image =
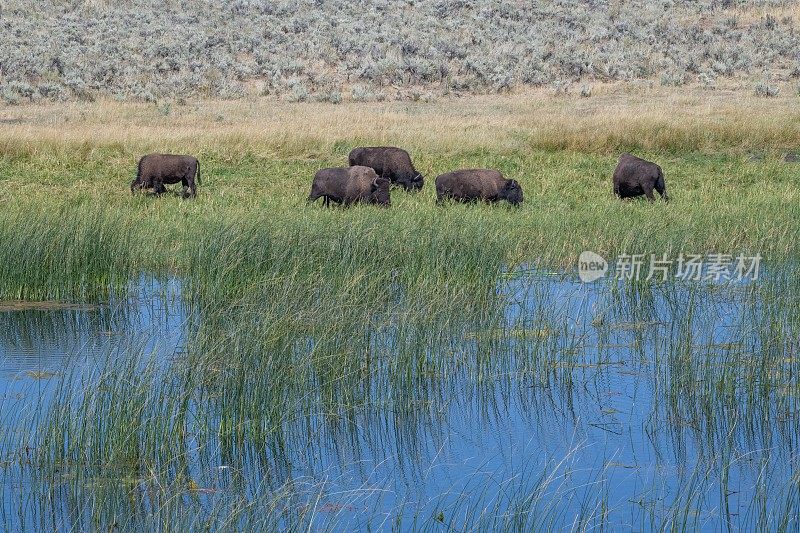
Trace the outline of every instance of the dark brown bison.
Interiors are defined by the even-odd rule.
[[[324,198],[323,205],[328,206],[332,202],[347,205],[358,202],[377,204],[381,206],[390,206],[390,184],[389,180],[379,177],[373,169],[365,166],[352,166],[350,167],[327,168],[319,170],[314,177],[311,192],[308,198],[309,203],[315,201],[320,197]]]
[[[387,179],[393,184],[400,186],[409,191],[417,191],[423,187],[424,178],[415,168],[407,151],[394,147],[360,147],[352,150],[348,157],[349,165],[353,166],[357,165],[370,167],[381,177]]]
[[[201,182],[199,163],[195,157],[190,156],[159,154],[150,154],[142,157],[139,161],[136,179],[131,183],[131,192],[140,189],[152,189],[155,194],[166,192],[164,185],[182,183],[184,195],[192,197],[196,197],[196,178],[197,184]]]
[[[622,199],[645,195],[650,202],[654,201],[653,189],[657,190],[664,201],[668,201],[663,173],[661,168],[655,164],[626,153],[620,156],[618,164],[613,175],[613,184],[614,194]]]
[[[440,175],[435,180],[437,196],[437,203],[450,199],[463,202],[467,202],[481,200],[489,202],[497,202],[501,200],[505,200],[516,206],[523,202],[523,192],[519,183],[512,179],[505,179],[501,173],[495,170],[477,169],[459,170]]]

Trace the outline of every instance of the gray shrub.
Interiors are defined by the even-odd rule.
[[[710,79],[788,70],[787,76],[799,76],[800,32],[791,18],[767,16],[743,19],[738,10],[754,2],[707,0],[640,0],[633,2],[554,0],[550,2],[513,2],[506,0],[416,0],[412,2],[339,0],[129,0],[110,2],[47,0],[5,0],[0,18],[0,94],[5,102],[75,99],[90,100],[99,96],[152,102],[191,96],[233,98],[259,91],[293,100],[339,101],[343,95],[363,101],[455,92],[503,92],[523,86],[583,85],[598,82],[650,78],[675,87],[703,75]],[[758,6],[792,5],[790,0],[758,0]]]

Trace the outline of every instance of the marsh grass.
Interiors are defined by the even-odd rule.
[[[122,345],[90,365],[69,365],[29,407],[4,409],[6,480],[27,487],[2,501],[5,525],[21,529],[98,528],[339,529],[347,526],[382,529],[587,529],[609,527],[621,515],[648,530],[688,530],[713,522],[791,529],[795,525],[797,482],[780,467],[796,440],[798,289],[794,268],[798,230],[797,167],[781,163],[781,149],[798,141],[795,112],[784,110],[785,99],[759,104],[757,110],[723,98],[716,107],[661,93],[684,104],[671,118],[618,95],[577,117],[568,100],[481,99],[441,106],[370,106],[345,129],[347,108],[218,104],[236,119],[211,131],[200,107],[168,123],[133,106],[97,105],[68,132],[46,123],[39,110],[22,108],[29,125],[0,131],[0,298],[94,303],[124,296],[142,273],[182,281],[187,349],[161,357],[141,345]],[[443,445],[456,416],[474,433],[505,430],[510,413],[542,435],[617,431],[622,416],[602,393],[622,375],[635,375],[649,413],[643,429],[655,455],[682,466],[677,486],[666,486],[658,471],[644,483],[646,495],[635,505],[615,499],[611,456],[587,465],[583,439],[571,436],[556,456],[518,452],[537,459],[515,464],[488,481],[478,468],[470,482],[421,501],[390,486],[340,487],[368,458],[397,464],[396,480],[421,481],[431,448]],[[771,272],[756,284],[611,283],[595,288],[556,292],[585,248],[612,257],[615,253],[761,253]],[[305,203],[311,175],[320,166],[339,165],[356,143],[406,142],[430,181],[416,196],[394,191],[392,208],[325,209]],[[205,182],[196,201],[128,194],[136,155],[165,148],[199,154]],[[432,179],[439,171],[465,167],[496,167],[523,184],[527,202],[519,209],[498,205],[434,205]],[[621,202],[611,197],[610,176],[618,150],[633,146],[665,167],[672,203]],[[718,503],[730,504],[730,485],[760,467],[746,517],[720,516]],[[745,151],[764,146],[767,158],[752,162]],[[252,125],[272,115],[299,125],[292,131],[274,119]],[[717,112],[731,114],[715,125]]]
[[[213,272],[190,292],[192,341],[185,355],[166,362],[135,346],[123,346],[91,367],[59,379],[54,397],[35,419],[14,420],[15,439],[4,439],[4,450],[30,450],[8,475],[31,475],[28,496],[36,510],[31,529],[51,526],[47,493],[54,482],[75,527],[142,526],[158,520],[180,527],[242,528],[246,527],[338,529],[344,527],[428,528],[443,522],[454,528],[570,529],[587,531],[628,513],[606,482],[614,457],[598,465],[586,465],[580,438],[561,456],[513,465],[506,478],[486,477],[480,468],[463,488],[456,487],[431,501],[393,500],[381,485],[342,489],[337,483],[343,472],[370,457],[404,464],[396,475],[414,480],[430,446],[439,446],[453,408],[477,427],[503,428],[510,410],[522,407],[529,424],[546,434],[579,422],[594,409],[616,416],[597,395],[619,370],[636,372],[651,395],[648,435],[659,458],[673,457],[686,468],[673,491],[657,478],[645,485],[654,503],[644,503],[635,518],[647,529],[693,529],[721,518],[715,501],[727,502],[739,489],[725,489],[726,479],[764,468],[756,488],[771,491],[747,506],[747,516],[725,516],[727,523],[771,528],[794,523],[793,480],[785,478],[780,465],[796,439],[796,361],[779,347],[795,343],[798,325],[791,307],[780,303],[798,290],[789,271],[772,273],[769,283],[748,287],[660,285],[597,289],[605,298],[591,306],[605,313],[605,334],[590,319],[564,326],[563,295],[549,291],[551,279],[520,278],[511,292],[490,273],[460,278],[457,288],[429,296],[426,307],[418,307],[413,287],[388,295],[383,285],[342,285],[366,259],[346,264],[334,281],[317,283],[315,299],[295,283],[284,284],[267,270],[259,273],[245,292]],[[592,345],[608,334],[653,348],[620,352]],[[225,254],[250,248],[248,231],[229,237]],[[734,326],[724,339],[703,335],[722,324]],[[723,314],[729,300],[740,308],[733,323]],[[31,520],[30,507],[23,507],[8,523]],[[584,483],[567,480],[585,471],[593,472]],[[709,494],[721,476],[721,497]],[[296,474],[301,467],[317,473],[307,478]],[[520,459],[538,457],[521,448]]]
[[[48,206],[41,203],[37,207],[32,203],[22,210],[5,210],[0,217],[0,241],[3,249],[0,276],[4,299],[50,300],[69,299],[90,299],[95,291],[110,292],[126,284],[132,272],[127,263],[130,246],[129,233],[121,223],[121,217],[104,209],[97,210],[95,206],[61,204]]]
[[[205,183],[196,202],[185,202],[171,193],[160,199],[127,194],[137,154],[159,147],[121,148],[101,143],[87,153],[71,153],[71,140],[56,151],[7,153],[0,161],[3,182],[2,243],[2,299],[44,299],[80,296],[82,283],[101,291],[139,272],[184,273],[203,264],[218,276],[247,267],[242,278],[269,266],[264,261],[281,261],[304,268],[296,259],[310,253],[329,263],[359,261],[366,246],[376,257],[363,267],[413,272],[436,288],[441,278],[428,278],[428,264],[449,276],[451,271],[494,263],[493,269],[526,263],[546,268],[573,266],[579,252],[590,249],[608,257],[621,253],[761,253],[767,261],[792,255],[798,235],[797,166],[781,162],[776,155],[754,163],[732,148],[729,154],[638,152],[659,162],[666,171],[672,203],[620,202],[611,197],[610,177],[617,155],[591,152],[548,151],[523,145],[514,151],[474,150],[438,153],[431,148],[414,152],[419,167],[427,169],[428,186],[417,196],[394,191],[392,208],[383,212],[367,207],[328,210],[305,203],[312,174],[318,167],[343,164],[346,151],[276,158],[246,151],[236,155],[237,145],[223,145],[201,156]],[[522,183],[527,200],[519,210],[503,206],[434,206],[434,175],[458,167],[495,167]],[[239,227],[252,246],[240,255],[227,254],[225,265],[212,265]]]

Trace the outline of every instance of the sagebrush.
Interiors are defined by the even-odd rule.
[[[509,2],[505,0],[464,0],[371,1],[366,7],[354,0],[267,1],[263,0],[157,2],[152,0],[107,1],[8,0],[0,5],[0,98],[11,103],[41,100],[92,99],[102,95],[127,100],[152,101],[167,98],[206,97],[236,98],[248,94],[277,94],[291,101],[322,100],[337,103],[344,97],[359,101],[394,99],[428,100],[442,94],[499,92],[526,86],[552,86],[561,90],[576,82],[652,79],[671,86],[694,82],[713,87],[714,79],[765,73],[786,80],[800,71],[800,42],[796,2],[786,0],[740,1],[699,0],[614,2],[600,1]]]

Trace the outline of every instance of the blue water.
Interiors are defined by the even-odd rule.
[[[464,372],[453,362],[451,374],[430,382],[416,404],[403,411],[364,407],[347,420],[311,419],[309,431],[263,459],[208,460],[191,465],[192,476],[206,491],[192,500],[205,512],[235,495],[254,503],[274,492],[290,490],[305,504],[296,511],[315,515],[312,529],[404,529],[477,523],[489,528],[508,526],[514,512],[525,516],[524,529],[566,529],[606,525],[615,530],[650,530],[674,523],[678,529],[723,530],[775,529],[796,484],[798,429],[792,393],[779,390],[765,401],[777,416],[765,418],[756,404],[743,400],[737,405],[716,404],[713,413],[699,411],[704,390],[713,395],[715,383],[736,383],[744,391],[745,365],[755,365],[764,341],[752,324],[747,285],[718,286],[683,284],[637,291],[616,282],[581,283],[571,276],[518,272],[505,278],[497,289],[506,306],[497,330],[473,331],[465,324],[452,359],[464,358],[467,367],[488,354],[482,373]],[[139,346],[167,361],[182,355],[192,330],[177,280],[161,283],[145,279],[138,281],[135,297],[91,310],[13,312],[0,314],[0,385],[6,406],[46,402],[48,385],[75,366],[86,369],[118,350]],[[790,506],[789,529],[797,529],[797,505]],[[671,386],[672,380],[693,380],[688,389]],[[682,363],[680,353],[691,354],[693,363]],[[689,374],[682,372],[697,361],[704,362]],[[726,369],[736,375],[726,381],[719,378]]]
[[[188,318],[181,296],[179,281],[173,279],[162,282],[145,276],[133,283],[129,298],[106,302],[91,302],[73,309],[33,309],[17,311],[0,311],[0,392],[3,398],[22,400],[33,397],[40,406],[47,402],[48,393],[58,381],[70,372],[88,370],[106,364],[109,357],[131,349],[154,354],[165,362],[185,350]]]
[[[317,502],[322,522],[361,528],[366,524],[388,526],[401,513],[405,525],[440,521],[457,525],[476,512],[468,503],[479,501],[484,508],[486,526],[509,525],[492,517],[509,513],[508,503],[524,502],[521,512],[530,516],[524,528],[578,528],[583,518],[593,527],[603,523],[615,530],[647,530],[674,523],[678,529],[750,529],[758,524],[775,527],[782,498],[791,498],[792,472],[800,465],[791,445],[797,444],[797,425],[775,421],[765,433],[746,431],[747,416],[758,416],[744,408],[735,414],[721,409],[716,414],[722,421],[707,420],[709,427],[690,426],[688,416],[693,406],[668,407],[665,392],[672,371],[667,360],[671,349],[684,342],[698,358],[737,356],[731,352],[753,350],[759,344],[746,323],[741,298],[746,285],[715,287],[678,286],[626,309],[618,309],[619,298],[611,295],[625,286],[610,284],[585,285],[571,278],[535,274],[510,280],[501,288],[507,299],[505,339],[491,356],[525,358],[530,344],[547,343],[537,356],[551,358],[551,375],[526,374],[521,363],[509,375],[500,364],[495,375],[490,370],[480,384],[465,378],[460,388],[430,409],[423,409],[410,428],[357,416],[356,445],[348,445],[349,434],[327,449],[310,448],[292,453],[292,478],[301,476],[324,496]],[[687,330],[677,326],[688,310],[693,291],[702,299]],[[789,434],[789,440],[778,443],[764,435],[770,432]],[[760,513],[758,497],[769,492],[768,512]],[[475,356],[478,341],[464,340],[465,352]],[[541,332],[544,339],[526,338],[518,331]],[[565,370],[564,360],[573,360],[575,370]],[[524,495],[539,494],[526,502]]]

